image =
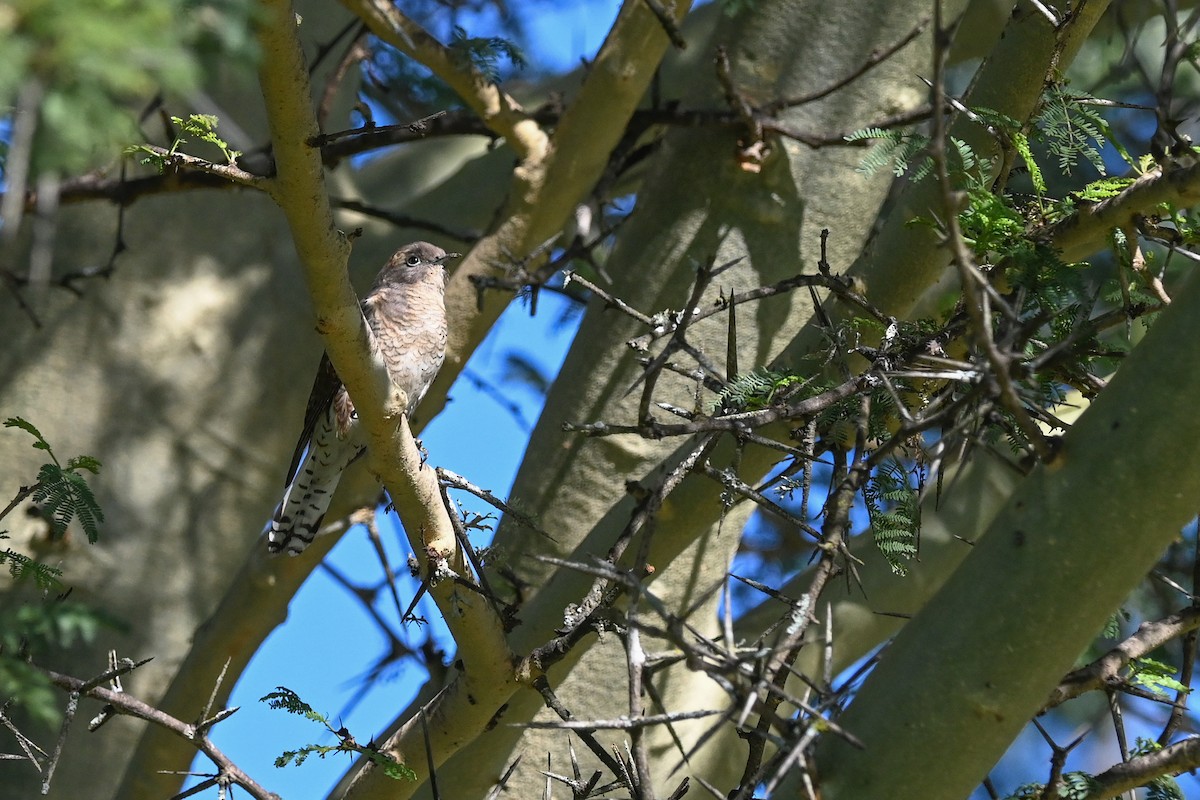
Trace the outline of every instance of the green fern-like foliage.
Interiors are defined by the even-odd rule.
[[[327,716],[316,711],[295,692],[287,687],[280,686],[260,699],[271,708],[302,716],[321,725],[340,740],[336,745],[307,744],[294,750],[286,750],[273,762],[278,769],[291,765],[300,766],[313,754],[323,758],[332,753],[357,753],[374,762],[388,777],[398,780],[415,780],[417,776],[410,768],[381,752],[372,744],[360,745],[345,728],[334,729]]]
[[[23,418],[15,417],[6,420],[3,426],[24,430],[35,438],[33,448],[46,451],[52,461],[43,465],[39,472],[37,482],[31,492],[32,499],[41,505],[55,537],[62,537],[71,521],[78,520],[90,543],[95,543],[99,537],[103,514],[83,474],[84,470],[98,475],[101,463],[93,457],[84,455],[73,457],[64,465],[60,463],[45,438],[37,428]]]
[[[523,69],[527,63],[523,53],[516,44],[501,37],[470,37],[463,28],[456,26],[453,30],[452,37],[449,47],[453,57],[461,64],[473,67],[492,83],[500,83],[500,62],[502,58],[518,69]]]
[[[1100,638],[1114,641],[1118,639],[1121,633],[1121,624],[1129,619],[1128,613],[1122,608],[1113,612],[1106,621],[1100,633]]]
[[[1008,255],[1016,246],[1028,244],[1024,237],[1026,226],[1026,218],[1003,197],[995,194],[978,184],[973,184],[967,189],[968,207],[958,216],[964,239],[972,248],[977,258],[986,263],[993,260],[993,254]]]
[[[1062,86],[1056,86],[1047,91],[1035,122],[1046,142],[1050,155],[1056,159],[1058,168],[1064,175],[1069,175],[1082,162],[1088,163],[1102,176],[1108,174],[1100,151],[1106,144],[1111,144],[1130,165],[1134,166],[1134,161],[1113,134],[1111,128],[1100,112],[1094,97],[1086,93],[1070,91]]]
[[[199,114],[191,114],[186,119],[175,116],[171,116],[171,121],[181,128],[181,133],[194,137],[198,140],[212,145],[221,151],[228,163],[232,163],[241,155],[240,151],[230,149],[228,143],[217,135],[216,130],[218,123],[218,119],[215,115]],[[180,144],[189,141],[180,135],[176,140],[176,144],[172,148],[173,152]]]
[[[844,140],[850,143],[873,140],[875,144],[855,170],[868,176],[888,167],[898,177],[907,175],[909,179],[915,182],[923,180],[932,173],[934,165],[933,159],[928,153],[930,138],[922,134],[877,128],[864,128],[847,135]],[[950,137],[948,149],[948,169],[956,175],[972,176],[977,174],[982,161],[965,141],[956,137]]]
[[[1131,185],[1135,179],[1131,177],[1116,177],[1111,176],[1101,178],[1086,185],[1074,194],[1078,199],[1094,203],[1117,196]]]
[[[44,464],[38,476],[38,489],[31,495],[35,501],[43,505],[43,510],[51,525],[53,534],[56,538],[64,535],[69,524],[74,520],[78,520],[90,543],[95,543],[99,537],[99,526],[103,519],[103,514],[84,477],[77,471],[70,468],[63,468],[56,464]]]
[[[282,710],[304,717],[312,721],[328,725],[329,721],[328,717],[314,710],[310,705],[303,701],[297,693],[285,687],[279,686],[273,691],[259,699],[273,709]]]
[[[844,140],[850,143],[873,140],[875,144],[863,159],[856,171],[866,175],[870,175],[888,167],[898,178],[908,172],[915,159],[924,154],[929,144],[929,137],[920,134],[877,128],[864,128],[847,135]],[[920,170],[922,176],[928,174],[928,170]],[[915,174],[913,179],[920,179]]]
[[[1049,796],[1060,800],[1084,800],[1091,795],[1095,784],[1094,777],[1086,772],[1064,772],[1057,787],[1057,791]],[[1021,786],[1012,794],[1006,797],[1005,800],[1038,800],[1046,796],[1045,792],[1046,786],[1040,783],[1029,783]]]
[[[227,163],[233,164],[242,153],[229,147],[228,143],[216,134],[218,119],[215,115],[199,114],[191,114],[186,119],[176,116],[169,117],[177,127],[178,132],[166,154],[145,145],[132,145],[125,148],[124,154],[138,158],[141,164],[154,167],[161,173],[165,170],[172,156],[179,152],[182,145],[192,141],[184,136],[190,136],[199,141],[210,144],[221,152]]]
[[[61,569],[39,562],[30,557],[15,551],[10,548],[5,548],[0,554],[0,564],[7,564],[10,575],[17,582],[32,580],[40,591],[47,592],[60,589],[62,573]],[[0,531],[0,538],[7,538],[6,534]]]
[[[991,134],[998,139],[1002,147],[1014,150],[1021,159],[1030,177],[1036,192],[1040,195],[1046,193],[1047,187],[1043,173],[1033,154],[1030,138],[1019,121],[996,110],[984,107],[977,107],[972,110],[972,120],[986,127]]]
[[[716,408],[730,410],[755,410],[769,407],[775,400],[781,391],[804,382],[803,378],[791,372],[760,368],[739,376],[729,382],[719,396],[715,404]]]
[[[1131,667],[1130,682],[1158,695],[1163,696],[1179,692],[1187,693],[1191,690],[1176,678],[1178,671],[1175,667],[1147,657],[1133,660]]]
[[[1083,270],[1080,265],[1063,262],[1052,248],[1040,243],[1020,241],[1004,252],[1008,259],[1007,279],[1015,287],[1021,287],[1029,293],[1023,315],[1043,314],[1065,320],[1074,304],[1086,301],[1088,289]],[[1064,336],[1070,330],[1062,330]]]
[[[907,574],[906,562],[917,556],[920,519],[919,491],[909,484],[909,470],[898,460],[893,459],[884,462],[875,472],[864,488],[863,495],[870,519],[874,541],[895,575]]]
[[[61,714],[55,692],[45,675],[26,662],[27,657],[38,659],[82,641],[91,641],[101,627],[122,628],[115,618],[87,605],[66,599],[61,570],[8,547],[0,552],[0,565],[6,565],[13,580],[13,593],[30,590],[37,600],[16,604],[13,609],[0,609],[0,697],[13,698],[33,717],[49,725],[56,725]],[[36,484],[21,489],[0,515],[5,516],[28,497],[40,504],[55,536],[61,535],[71,521],[78,519],[91,542],[96,542],[103,516],[82,473],[98,473],[100,462],[89,456],[77,456],[62,464],[55,455],[48,441],[32,423],[20,417],[11,417],[3,423],[4,427],[22,430],[33,437],[33,447],[45,452],[51,461],[41,467]],[[0,529],[0,540],[8,535]]]

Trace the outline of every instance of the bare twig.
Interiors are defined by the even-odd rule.
[[[480,488],[465,478],[447,469],[438,467],[436,472],[440,481],[447,486],[465,491],[483,500],[499,510],[513,517],[523,526],[552,541],[557,541],[549,534],[540,528],[532,517],[515,508],[505,501],[500,499],[489,490]]]
[[[560,721],[533,721],[515,724],[519,727],[536,728],[559,728],[576,731],[581,730],[632,730],[691,719],[705,718],[724,713],[719,710],[699,710],[644,716],[633,719],[625,717],[607,720],[580,720],[572,719]]]
[[[280,800],[278,795],[265,789],[240,769],[195,726],[181,721],[159,710],[128,694],[99,686],[117,673],[111,670],[91,680],[86,681],[46,669],[41,669],[51,683],[67,691],[74,698],[86,696],[100,700],[112,706],[120,713],[139,718],[168,730],[191,743],[196,749],[210,759],[218,769],[221,778],[239,786],[257,800]],[[133,662],[126,662],[118,669],[125,673],[138,665]]]
[[[659,0],[643,0],[659,22],[674,47],[680,50],[686,49],[687,43],[673,17],[662,4]]]
[[[161,158],[165,168],[174,171],[195,171],[215,176],[236,185],[257,189],[263,189],[266,181],[264,177],[251,173],[231,164],[220,164],[179,152],[173,152],[160,146],[146,144],[141,147]]]

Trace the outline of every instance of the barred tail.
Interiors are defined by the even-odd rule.
[[[275,554],[285,551],[292,556],[298,555],[315,539],[344,469],[365,450],[352,436],[347,440],[339,439],[329,425],[318,424],[309,447],[291,480],[268,528],[268,551]]]

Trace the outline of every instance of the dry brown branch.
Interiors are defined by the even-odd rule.
[[[1200,608],[1190,607],[1161,620],[1143,622],[1135,633],[1089,664],[1073,671],[1065,676],[1046,702],[1046,708],[1051,708],[1085,693],[1122,682],[1121,672],[1134,660],[1145,656],[1168,642],[1200,629]]]
[[[49,670],[42,670],[52,683],[77,697],[83,696],[101,700],[119,713],[143,719],[181,738],[212,761],[219,771],[219,781],[239,786],[257,800],[280,800],[278,795],[267,790],[247,775],[210,741],[206,733],[209,726],[200,726],[186,723],[149,705],[125,692],[117,691],[97,685],[108,679],[108,673],[90,681],[86,681]]]
[[[540,160],[548,143],[547,136],[535,122],[531,120],[518,103],[488,78],[454,55],[452,51],[391,3],[384,0],[343,0],[343,4],[364,22],[374,35],[428,67],[460,96],[490,130],[507,141],[522,159]]]
[[[1189,737],[1181,741],[1167,746],[1158,751],[1131,758],[1091,778],[1090,789],[1084,800],[1107,800],[1147,784],[1155,778],[1166,775],[1176,775],[1196,769],[1200,764],[1200,737]]]

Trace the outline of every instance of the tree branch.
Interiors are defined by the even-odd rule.
[[[1125,227],[1133,222],[1136,216],[1146,214],[1161,204],[1169,204],[1178,207],[1190,206],[1200,203],[1200,161],[1181,163],[1171,161],[1143,175],[1118,195],[1093,205],[1086,205],[1061,222],[1033,232],[1034,237],[1047,239],[1059,252],[1064,261],[1073,261],[1081,259],[1105,247],[1111,229]]]
[[[268,189],[288,219],[329,356],[355,404],[361,425],[367,437],[369,465],[387,487],[414,550],[424,559],[425,577],[458,647],[458,657],[473,680],[503,683],[511,679],[512,663],[499,618],[481,593],[456,589],[457,582],[439,577],[470,577],[446,510],[441,501],[435,472],[423,461],[409,429],[405,409],[408,399],[391,385],[384,365],[376,352],[345,267],[349,249],[345,235],[335,229],[319,150],[309,143],[318,134],[306,67],[297,37],[294,13],[288,0],[269,0],[258,35],[264,53],[259,75],[268,114],[278,172]],[[424,738],[415,720],[380,748],[416,771],[426,770]],[[473,727],[459,718],[446,723],[435,718],[433,763],[441,763],[450,751],[446,744]],[[480,729],[492,712],[474,714],[474,720]]]
[[[1200,737],[1192,736],[1154,752],[1132,758],[1113,767],[1093,777],[1085,800],[1107,800],[1145,785],[1155,778],[1166,775],[1175,775],[1196,769],[1200,764]]]
[[[1190,607],[1161,620],[1143,622],[1134,634],[1091,663],[1066,675],[1052,693],[1046,704],[1046,708],[1051,708],[1085,693],[1118,681],[1121,671],[1134,660],[1143,657],[1168,642],[1200,628],[1200,607]]]
[[[1200,476],[1191,467],[1191,442],[1200,436],[1200,421],[1190,401],[1200,390],[1200,375],[1173,368],[1200,347],[1200,280],[1189,280],[1121,367],[1105,391],[1066,433],[1054,464],[1035,468],[936,596],[905,626],[839,722],[864,740],[869,756],[828,739],[818,752],[824,797],[832,799],[880,796],[870,787],[891,786],[890,798],[963,797],[1009,745],[1027,719],[1041,708],[1067,668],[1194,512],[1193,498],[1200,492]],[[1150,398],[1144,390],[1148,382],[1168,373],[1173,375],[1174,391]],[[934,796],[919,777],[938,769],[940,791]],[[954,762],[927,760],[946,747],[957,748]],[[1168,485],[1150,478],[1160,468],[1175,477]],[[914,736],[913,720],[919,720],[919,735]]]
[[[456,57],[453,52],[387,0],[342,0],[343,4],[353,13],[362,19],[376,36],[429,68],[461,97],[489,129],[506,140],[522,160],[531,158],[540,160],[547,146],[548,137],[516,101],[480,72]]]
[[[41,669],[51,683],[75,695],[91,697],[102,701],[120,713],[145,720],[176,735],[204,754],[216,765],[222,778],[240,786],[258,800],[281,800],[278,795],[267,790],[247,775],[210,741],[204,729],[184,722],[126,693],[95,685],[96,680],[86,681],[46,669]]]

